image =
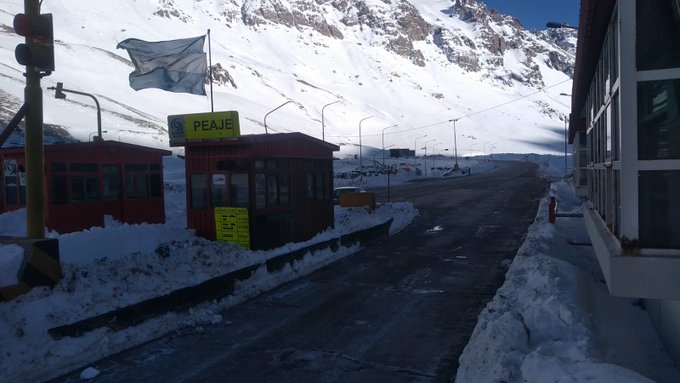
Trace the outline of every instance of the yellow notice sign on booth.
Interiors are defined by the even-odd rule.
[[[217,240],[239,245],[250,250],[250,240],[249,225],[248,208],[216,207],[214,210],[215,215],[216,235]]]
[[[240,136],[240,127],[238,111],[225,111],[223,112],[203,113],[168,116],[168,127],[170,142],[170,146],[181,146],[188,140],[215,140],[236,138]]]

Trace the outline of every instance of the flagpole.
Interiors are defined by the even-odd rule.
[[[208,37],[209,57],[209,67],[210,87],[210,94],[211,108],[211,112],[214,112],[213,93],[213,82],[212,73],[211,52],[210,29],[208,29],[207,32]]]

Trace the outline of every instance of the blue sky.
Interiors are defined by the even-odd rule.
[[[545,29],[546,22],[551,21],[566,23],[574,26],[578,26],[578,16],[580,4],[580,0],[479,0],[486,4],[490,8],[498,9],[502,13],[517,17],[527,29]]]

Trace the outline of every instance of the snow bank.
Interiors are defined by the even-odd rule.
[[[10,286],[18,284],[18,273],[23,263],[24,251],[22,247],[15,244],[6,245],[0,244],[0,287]]]
[[[680,381],[680,376],[659,341],[646,314],[635,300],[613,297],[609,295],[591,247],[571,245],[567,242],[588,242],[581,219],[560,218],[554,226],[547,223],[547,210],[548,198],[544,198],[526,239],[506,274],[506,281],[480,315],[478,323],[460,359],[460,365],[456,379],[456,383],[477,382],[649,382],[653,380],[673,382]],[[557,196],[560,212],[577,211],[581,201],[575,195],[572,185],[561,181],[552,184],[550,194]]]

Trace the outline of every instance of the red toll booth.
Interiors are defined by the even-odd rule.
[[[187,217],[188,227],[195,229],[198,235],[213,240],[221,240],[239,244],[247,248],[260,249],[270,249],[287,243],[303,241],[334,225],[334,208],[332,199],[333,177],[333,152],[339,150],[337,146],[300,133],[285,133],[241,136],[225,139],[186,142]]]
[[[110,215],[116,220],[127,223],[165,223],[165,215],[163,187],[162,157],[172,153],[168,151],[114,141],[97,141],[93,142],[45,145],[45,205],[47,227],[60,233],[79,231],[94,226],[104,226],[104,215]],[[2,148],[0,152],[0,213],[25,207],[25,173],[23,148]]]

